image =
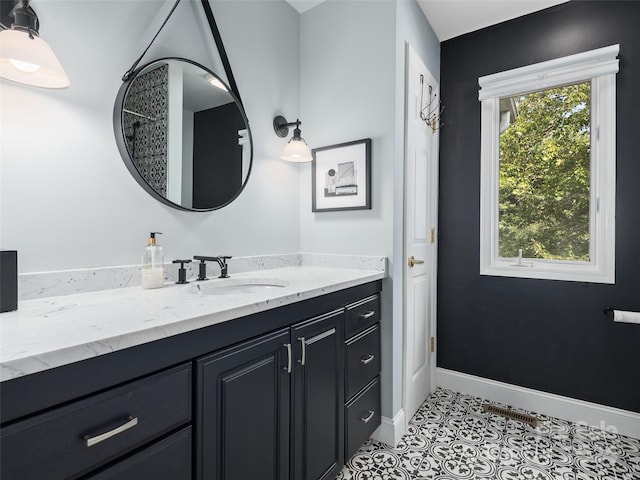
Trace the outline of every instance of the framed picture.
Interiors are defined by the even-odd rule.
[[[312,150],[312,212],[371,209],[371,138],[318,148]]]

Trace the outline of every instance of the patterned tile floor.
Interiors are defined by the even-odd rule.
[[[482,411],[484,400],[438,388],[421,407],[410,422],[407,433],[395,449],[374,441],[368,441],[347,464],[336,480],[406,480],[421,479],[444,480],[464,479],[531,480],[640,480],[640,441],[584,425],[536,414],[542,420],[537,428]]]

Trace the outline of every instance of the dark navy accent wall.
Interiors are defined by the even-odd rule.
[[[640,312],[640,1],[572,1],[555,7],[443,42],[441,53],[441,88],[444,126],[440,132],[440,181],[438,311],[438,366],[444,368],[570,397],[640,412],[640,325],[615,323],[601,312],[605,306]],[[616,285],[479,276],[480,108],[477,79],[481,76],[606,46],[620,43],[620,71],[617,76],[617,132]]]

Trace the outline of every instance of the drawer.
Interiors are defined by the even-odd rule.
[[[345,446],[346,450],[345,461],[351,458],[367,439],[370,437],[380,424],[381,420],[380,408],[381,406],[381,396],[379,378],[379,376],[370,384],[355,398],[345,407],[346,411],[346,437]]]
[[[191,364],[186,364],[110,390],[30,418],[3,428],[0,437],[1,466],[0,478],[45,479],[49,480],[74,478],[117,458],[121,455],[190,422],[191,418]]]
[[[379,295],[374,295],[354,304],[347,306],[346,315],[345,338],[348,338],[374,324],[379,322],[380,318],[380,300]]]
[[[133,479],[140,480],[183,480],[192,478],[191,472],[192,462],[192,438],[191,427],[188,427],[156,443],[104,470],[100,473],[89,476],[87,480],[129,480]]]
[[[351,397],[372,380],[380,373],[380,332],[379,323],[359,334],[346,342],[346,390],[345,388],[346,400]]]

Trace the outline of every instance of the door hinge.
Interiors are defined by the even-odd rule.
[[[433,353],[435,350],[435,338],[432,336],[430,340],[430,351]]]
[[[431,228],[431,235],[430,239],[432,244],[435,243],[435,228]]]

